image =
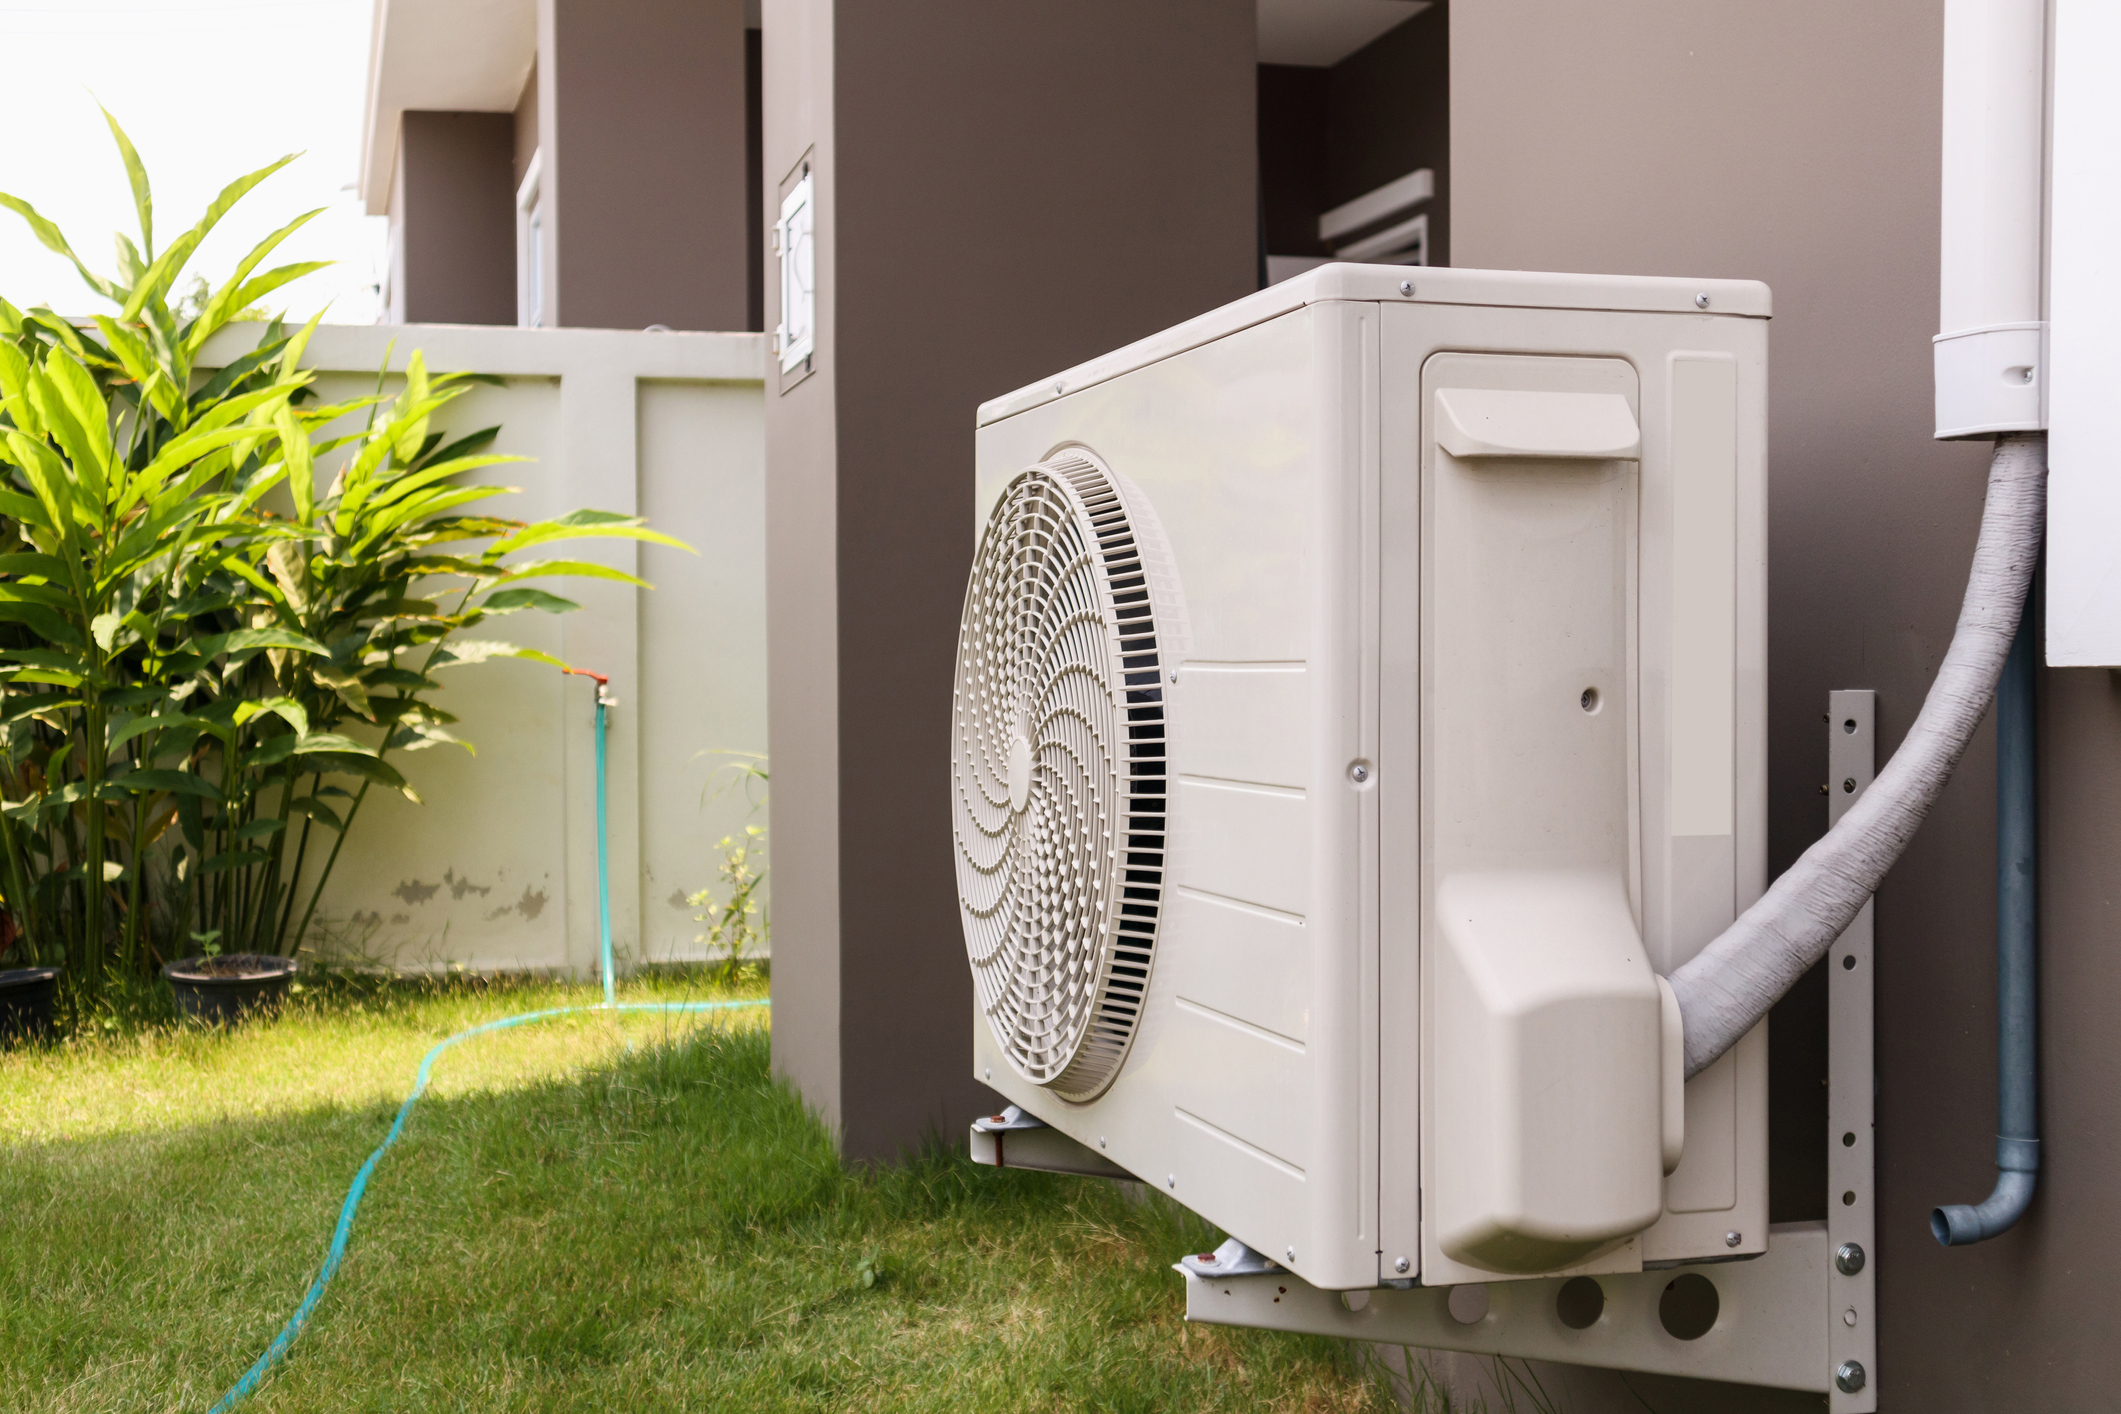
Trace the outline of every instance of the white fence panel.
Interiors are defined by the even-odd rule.
[[[530,520],[585,507],[639,515],[700,553],[596,539],[562,546],[557,553],[632,570],[656,586],[650,592],[588,579],[551,585],[583,608],[560,618],[522,611],[473,632],[540,648],[613,679],[608,753],[611,904],[614,945],[623,963],[700,957],[688,895],[716,881],[719,841],[767,818],[755,792],[713,789],[716,766],[766,751],[762,335],[417,326],[320,326],[305,360],[332,401],[372,387],[387,355],[394,374],[418,348],[430,370],[496,374],[504,386],[476,386],[437,420],[453,437],[498,424],[497,450],[534,460],[493,469],[488,479],[523,491],[489,504],[494,513]],[[539,664],[499,660],[447,670],[437,704],[456,715],[477,756],[442,746],[394,758],[426,803],[370,791],[320,905],[311,945],[410,968],[593,970],[597,949],[593,685]],[[258,330],[232,328],[208,348],[208,364],[248,350]],[[336,456],[320,468],[320,483],[337,470]]]

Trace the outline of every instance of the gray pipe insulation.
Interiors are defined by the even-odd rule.
[[[2021,623],[2044,529],[2046,462],[2045,434],[2007,434],[1998,440],[1992,461],[1981,529],[1956,632],[1921,711],[1899,749],[1856,804],[1729,928],[1669,977],[1684,1019],[1685,1073],[1690,1078],[1720,1057],[1760,1020],[1847,927],[1911,840],[1960,759],[1990,704]],[[2014,1138],[1998,1144],[2006,1187],[2021,1181],[2028,1197],[2038,1148]],[[2029,1098],[2024,1128],[2015,1130],[2007,1108],[2005,1133],[2032,1135]],[[2029,952],[2026,1012],[2030,1015]]]

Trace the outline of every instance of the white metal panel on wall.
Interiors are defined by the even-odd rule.
[[[656,586],[649,592],[595,580],[554,581],[550,588],[583,606],[558,618],[527,610],[480,626],[473,636],[508,639],[612,676],[609,758],[612,919],[616,951],[626,963],[696,956],[698,927],[683,897],[715,881],[717,841],[767,817],[741,790],[715,795],[708,779],[722,752],[765,752],[762,385],[764,336],[447,326],[321,326],[304,360],[332,399],[371,389],[387,353],[395,371],[419,348],[430,370],[496,374],[503,385],[474,387],[436,419],[453,436],[498,424],[496,450],[532,460],[490,469],[485,481],[522,490],[491,504],[493,513],[528,520],[588,507],[644,516],[700,554],[606,539],[571,543],[560,554],[629,569]],[[445,672],[437,704],[462,718],[456,731],[479,749],[431,748],[396,761],[426,803],[371,791],[324,896],[313,944],[402,967],[589,970],[597,953],[592,688],[539,663],[499,660]],[[259,331],[245,325],[209,344],[206,365],[248,351]],[[319,467],[320,486],[338,469],[331,457]]]
[[[2121,267],[2121,88],[2114,76],[2121,59],[2121,9],[2107,0],[2055,0],[2050,231],[2049,490],[2046,596],[2046,657],[2053,666],[2121,666],[2121,443]]]

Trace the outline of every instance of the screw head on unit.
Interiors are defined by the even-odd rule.
[[[1371,767],[1367,762],[1358,761],[1351,764],[1348,769],[1348,773],[1350,780],[1359,785],[1366,783],[1371,777]]]
[[[1175,1189],[1176,1183],[1175,1173],[1167,1176],[1167,1187]]]
[[[1709,307],[1710,303],[1710,296],[1705,292],[1695,294],[1694,301],[1697,308],[1705,309]]]
[[[1408,1259],[1404,1257],[1399,1257],[1393,1262],[1393,1267],[1396,1272],[1404,1274],[1410,1269],[1410,1263]]]
[[[1295,1256],[1295,1250],[1292,1245],[1285,1249],[1285,1258],[1288,1262],[1293,1263]]]
[[[1842,1392],[1854,1394],[1864,1388],[1866,1381],[1866,1371],[1859,1361],[1849,1360],[1842,1363],[1835,1372],[1835,1383]]]
[[[1175,684],[1179,679],[1179,674],[1178,670],[1174,669],[1169,672],[1168,677],[1169,682]]]
[[[1743,1239],[1740,1232],[1733,1230],[1725,1232],[1724,1239],[1727,1247],[1735,1248],[1740,1245]]]
[[[1866,1253],[1858,1243],[1850,1242],[1840,1245],[1836,1250],[1834,1259],[1836,1267],[1842,1274],[1852,1276],[1862,1271],[1866,1262]]]
[[[1403,296],[1411,296],[1414,292],[1414,284],[1410,281],[1404,280],[1400,282],[1398,287],[1400,292]]]
[[[992,1075],[991,1066],[984,1069],[984,1078],[991,1081]]]

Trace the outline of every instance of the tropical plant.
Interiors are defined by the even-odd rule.
[[[430,378],[415,352],[400,390],[319,406],[301,359],[318,320],[291,334],[275,320],[253,350],[210,370],[198,367],[207,342],[237,314],[322,262],[258,266],[317,211],[297,217],[254,247],[221,285],[173,307],[169,296],[199,244],[235,203],[292,157],[231,182],[194,226],[158,254],[148,177],[128,137],[106,111],[133,192],[140,239],[117,235],[117,276],[92,273],[56,226],[16,196],[0,198],[118,310],[83,328],[47,309],[0,306],[0,860],[7,906],[32,958],[66,961],[76,986],[94,992],[111,951],[128,967],[147,961],[150,860],[163,866],[165,933],[225,950],[293,951],[367,789],[378,783],[417,798],[385,753],[448,741],[449,715],[428,702],[435,667],[501,656],[552,658],[505,643],[449,640],[456,631],[523,607],[561,613],[576,606],[523,581],[565,575],[641,581],[594,562],[505,558],[562,539],[612,536],[679,544],[626,518],[593,511],[528,525],[463,509],[509,488],[458,485],[459,474],[511,458],[484,453],[497,428],[451,443],[430,421],[473,380],[459,374]],[[292,929],[313,829],[321,824],[335,839]],[[321,494],[322,461],[344,454]],[[335,436],[326,430],[365,413],[365,424]],[[303,821],[291,862],[286,847],[294,819]],[[367,725],[374,742],[345,734]]]

